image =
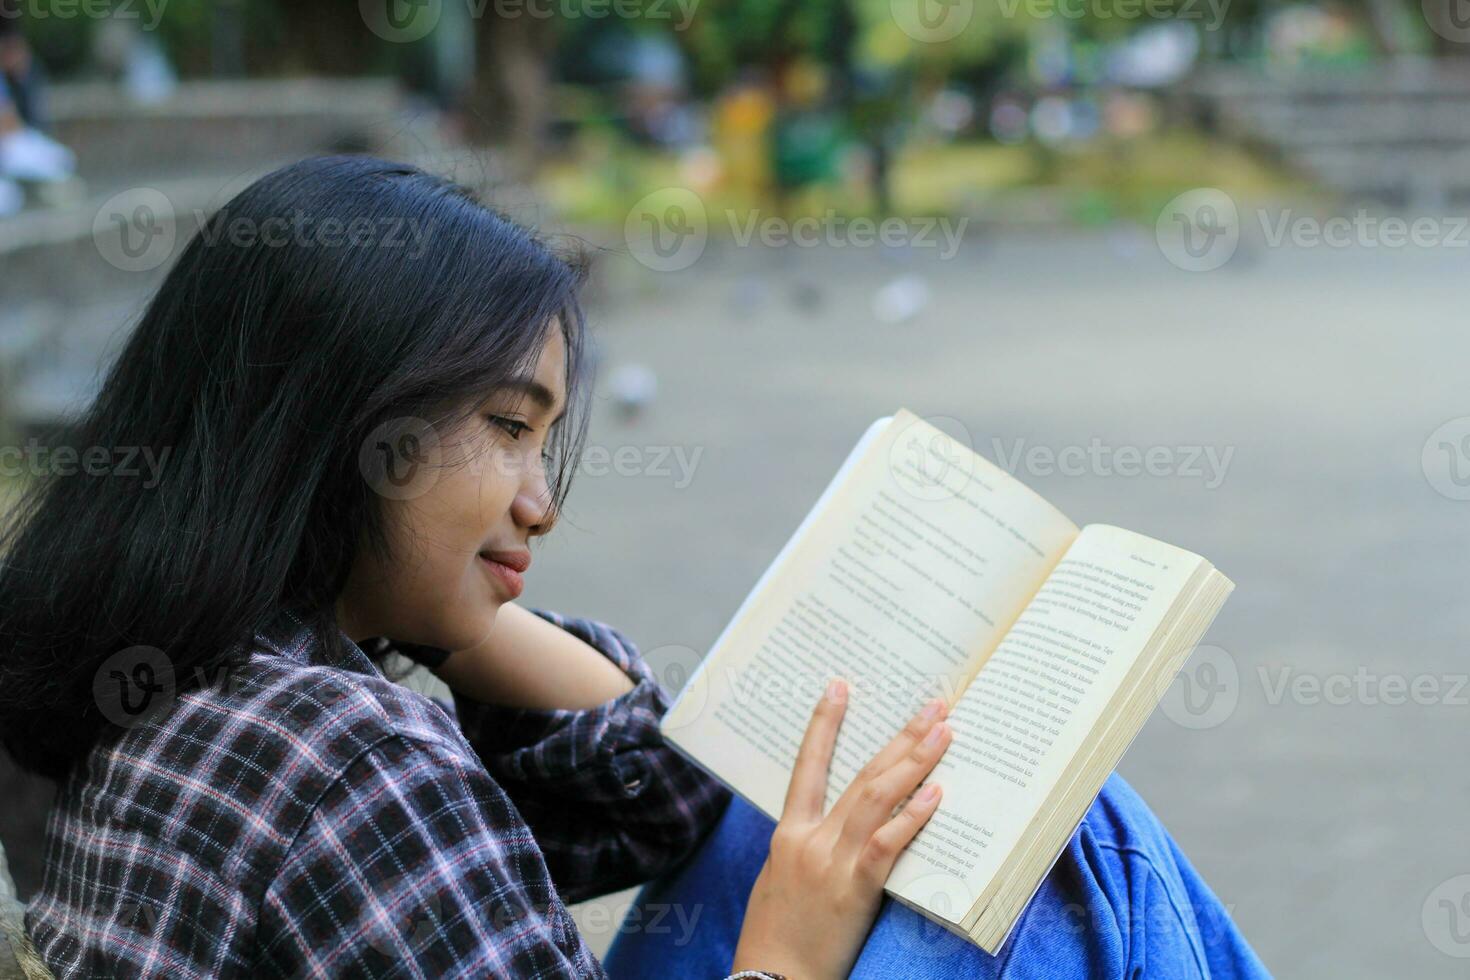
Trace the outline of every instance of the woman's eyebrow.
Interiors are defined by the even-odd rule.
[[[519,391],[527,395],[544,411],[549,411],[556,406],[557,400],[552,391],[543,384],[533,378],[515,378],[507,381],[500,387],[505,390]]]

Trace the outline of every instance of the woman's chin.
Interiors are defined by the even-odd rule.
[[[457,642],[453,649],[468,649],[478,646],[487,640],[493,629],[502,603],[498,601],[483,601],[477,604],[476,615],[472,621],[466,621],[461,624],[455,624],[459,627],[454,631]]]

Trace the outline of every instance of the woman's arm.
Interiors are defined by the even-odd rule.
[[[631,641],[604,623],[505,606],[494,636],[468,659],[462,650],[452,673],[439,661],[435,672],[452,685],[460,728],[492,777],[508,793],[535,836],[557,888],[568,902],[575,902],[649,880],[684,858],[713,826],[730,799],[729,791],[665,743],[658,726],[672,699]],[[514,693],[503,694],[499,683],[509,684]]]
[[[263,977],[348,976],[531,976],[572,980],[606,977],[552,887],[509,799],[462,751],[428,741],[396,737],[379,742],[365,752],[328,788],[286,853],[262,899],[252,975]]]
[[[635,682],[612,661],[584,640],[512,602],[500,607],[490,636],[479,646],[451,654],[434,672],[456,693],[485,704],[534,709],[582,709],[596,707],[632,689]]]

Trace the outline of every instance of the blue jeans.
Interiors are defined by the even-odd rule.
[[[1075,980],[1163,978],[1167,980],[1258,978],[1270,976],[1219,902],[1139,796],[1114,773],[996,957],[886,897],[850,976],[862,980],[958,980],[972,978]],[[729,972],[749,893],[765,859],[774,822],[737,797],[691,859],[642,889],[603,963],[616,980],[723,977]]]

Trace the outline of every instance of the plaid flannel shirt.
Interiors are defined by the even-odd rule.
[[[606,976],[563,905],[646,881],[685,858],[722,813],[730,793],[665,745],[656,726],[670,699],[632,643],[604,623],[536,612],[594,646],[636,681],[632,691],[587,710],[522,710],[456,698],[457,723],[446,706],[389,681],[356,644],[343,662],[330,663],[312,631],[289,613],[256,637],[246,656],[103,738],[60,788],[49,823],[45,883],[27,911],[26,925],[47,965],[60,977],[290,977],[345,976],[578,978]]]

